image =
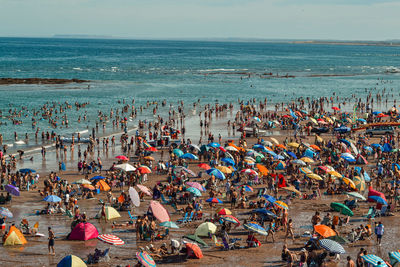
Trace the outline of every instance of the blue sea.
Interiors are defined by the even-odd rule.
[[[180,99],[188,106],[199,99],[203,103],[228,102],[237,103],[238,99],[263,99],[267,97],[270,103],[285,102],[298,97],[310,97],[331,96],[333,92],[342,97],[350,97],[353,93],[360,97],[365,97],[368,89],[394,91],[397,97],[400,81],[400,74],[386,71],[400,66],[400,47],[349,45],[308,44],[252,42],[163,41],[143,40],[113,40],[38,38],[0,38],[0,77],[27,78],[31,77],[48,78],[73,78],[89,80],[91,83],[58,85],[0,85],[0,109],[2,113],[0,131],[3,135],[5,144],[14,143],[14,131],[22,138],[27,132],[31,140],[35,131],[31,126],[32,110],[40,108],[44,103],[61,103],[90,102],[86,109],[68,111],[70,129],[52,129],[46,121],[40,121],[37,126],[46,131],[67,132],[81,131],[94,126],[97,119],[97,112],[101,110],[108,114],[111,108],[122,108],[124,98],[129,104],[134,97],[136,108],[148,101],[161,101],[165,99],[169,105],[159,111],[167,113],[171,102],[175,107]],[[7,117],[10,109],[20,109],[26,107],[20,119],[24,123],[13,126]],[[151,112],[146,112],[130,123],[133,127],[139,119],[152,119]],[[77,116],[82,115],[86,112],[88,119],[87,125],[76,123]],[[384,79],[387,83],[378,83],[378,78]],[[289,78],[280,77],[285,75],[294,76]]]

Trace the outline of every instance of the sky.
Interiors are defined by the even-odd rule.
[[[0,36],[52,36],[56,34],[102,35],[117,37],[142,39],[233,38],[291,39],[367,40],[377,40],[400,39],[400,0],[236,0],[75,0],[0,0]]]

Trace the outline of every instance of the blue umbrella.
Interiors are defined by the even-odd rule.
[[[359,118],[356,120],[364,123],[368,122],[364,119],[360,118]]]
[[[296,154],[291,151],[287,151],[286,153],[291,157],[295,159],[297,159],[297,158]]]
[[[89,179],[92,180],[101,180],[106,178],[102,176],[96,176]]]
[[[255,223],[246,223],[248,224],[244,224],[243,227],[248,230],[250,230],[262,235],[268,235],[268,233],[264,228],[259,225]]]
[[[206,202],[211,203],[215,203],[222,204],[223,203],[220,199],[216,198],[210,198],[206,200]]]
[[[379,144],[373,144],[370,146],[377,149],[378,148],[381,150],[383,150],[383,146]]]
[[[169,228],[173,228],[178,229],[179,227],[175,222],[169,221],[166,221],[162,222],[158,225]]]
[[[366,172],[364,172],[364,178],[365,182],[370,182],[371,180],[371,179],[368,173]]]
[[[278,156],[275,152],[268,150],[266,150],[265,153],[267,153],[273,156],[273,157],[277,157]]]
[[[378,196],[370,196],[369,199],[371,199],[375,201],[380,204],[384,205],[388,205],[388,204],[382,197]]]
[[[341,159],[342,158],[347,161],[351,163],[355,162],[357,161],[353,158],[345,155],[341,155]]]
[[[52,202],[56,203],[61,201],[61,198],[55,195],[50,195],[48,196],[43,199],[43,200],[47,202]]]
[[[230,158],[222,158],[221,161],[227,163],[225,164],[230,165],[234,166],[235,165],[235,161]]]
[[[210,147],[212,147],[217,148],[221,146],[219,143],[214,142],[207,145]]]
[[[259,149],[264,150],[265,148],[263,145],[259,144],[255,144],[253,147],[253,149]]]
[[[199,189],[192,187],[190,187],[185,190],[191,193],[195,196],[198,197],[202,196],[202,195]]]
[[[270,216],[274,218],[278,217],[276,216],[277,215],[272,212],[264,208],[261,208],[253,210],[253,212],[261,214]]]
[[[20,169],[19,172],[22,173],[31,173],[29,172],[34,173],[37,171],[29,168],[22,168],[24,169]]]
[[[271,203],[273,203],[277,200],[275,198],[269,195],[266,194],[261,196],[263,197],[268,201]]]
[[[189,153],[187,153],[182,155],[179,157],[185,159],[198,160],[198,157],[196,155]]]
[[[351,146],[351,144],[348,140],[344,139],[340,139],[339,141],[345,144],[349,147]]]
[[[206,173],[210,175],[210,176],[213,175],[217,178],[221,180],[222,180],[226,179],[225,175],[219,170],[214,168],[210,168],[212,169],[206,170]]]
[[[377,114],[383,113],[379,111],[375,111],[371,113],[374,115],[379,115]]]
[[[373,150],[372,147],[368,146],[364,146],[364,149],[370,152],[374,151]]]
[[[13,216],[12,212],[8,210],[8,209],[4,207],[0,207],[0,215],[5,217],[12,218]]]

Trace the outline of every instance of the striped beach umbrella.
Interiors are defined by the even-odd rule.
[[[206,202],[211,203],[215,203],[222,204],[223,202],[217,198],[210,198],[206,200]]]
[[[390,263],[393,267],[394,266],[398,263],[400,262],[400,252],[396,251],[394,252],[389,252],[388,255],[389,253]]]
[[[13,216],[12,212],[7,208],[3,207],[0,207],[0,215],[4,217],[12,218]]]
[[[137,251],[136,256],[138,260],[143,266],[148,267],[155,267],[156,265],[155,261],[153,259],[147,252],[143,251],[144,252],[138,252]]]
[[[114,235],[110,234],[102,234],[97,237],[98,239],[106,243],[113,245],[123,245],[126,243],[118,237]]]
[[[361,256],[364,261],[370,264],[375,267],[387,267],[387,265],[384,260],[377,256],[372,254],[368,254],[368,255]]]
[[[245,191],[248,192],[252,192],[255,190],[253,188],[247,185],[242,185],[238,187],[241,188],[239,189],[244,188]]]
[[[165,221],[159,224],[159,225],[164,227],[178,229],[179,227],[175,222],[169,221]]]
[[[361,192],[365,191],[366,188],[365,181],[362,177],[358,176],[355,176],[353,179],[353,181],[355,185],[355,186],[359,192]]]
[[[191,193],[195,196],[198,197],[202,196],[202,195],[199,189],[192,187],[190,187],[185,190]]]
[[[199,183],[197,182],[187,182],[186,185],[190,187],[197,188],[199,190],[203,192],[207,190]]]
[[[240,221],[235,217],[231,215],[225,215],[220,218],[223,220],[231,223],[240,225]]]
[[[333,240],[329,239],[321,239],[320,241],[319,239],[320,246],[330,252],[338,254],[342,254],[346,253],[346,252],[342,246],[337,242]]]
[[[350,192],[346,193],[346,194],[354,198],[363,200],[364,201],[367,199],[362,195],[356,192]]]
[[[261,226],[255,223],[246,223],[248,224],[244,224],[243,227],[248,230],[255,232],[262,235],[268,235],[268,232]]]
[[[274,204],[284,209],[288,210],[289,208],[287,204],[281,201],[275,201]]]

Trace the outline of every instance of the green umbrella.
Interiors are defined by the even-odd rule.
[[[333,236],[326,238],[337,242],[338,243],[343,245],[346,244],[350,243],[351,242],[347,239],[343,237],[336,235],[334,236]]]
[[[366,198],[364,196],[356,192],[350,192],[346,193],[346,194],[354,198],[364,200],[365,202]]]
[[[336,211],[339,212],[344,215],[352,216],[354,215],[352,211],[345,205],[341,203],[333,202],[330,205],[331,208]]]
[[[173,228],[177,229],[179,228],[177,224],[175,222],[169,221],[165,221],[161,223],[158,225],[169,228]]]
[[[201,238],[196,235],[190,234],[191,235],[186,235],[182,238],[190,239],[188,240],[194,241],[204,246],[205,247],[209,246],[207,245],[208,244],[204,242]]]

